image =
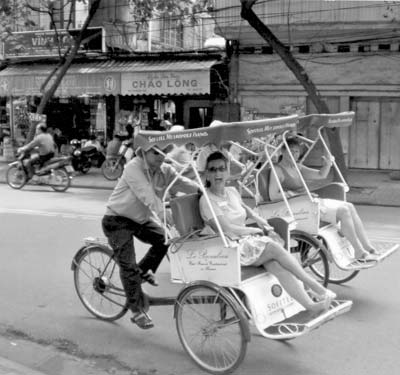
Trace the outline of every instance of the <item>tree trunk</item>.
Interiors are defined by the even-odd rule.
[[[273,49],[281,58],[286,65],[293,73],[305,90],[316,109],[320,113],[330,113],[329,109],[325,101],[323,100],[314,84],[304,69],[289,50],[258,17],[251,8],[257,0],[241,0],[242,5],[241,12],[241,17],[246,20]],[[331,151],[335,158],[337,164],[344,178],[347,178],[347,169],[345,163],[342,146],[338,129],[334,128],[325,130],[330,145]],[[337,174],[335,173],[334,179],[338,180]]]
[[[65,56],[63,57],[65,61],[56,74],[56,78],[49,89],[45,91],[42,97],[39,105],[36,112],[39,114],[42,114],[49,100],[54,94],[73,61],[76,56],[81,44],[83,38],[83,34],[87,29],[96,12],[99,7],[101,0],[94,0],[91,5],[89,11],[88,15],[78,35],[74,39],[74,44],[71,50],[67,52]],[[35,134],[35,130],[36,124],[32,123],[30,127],[28,135],[28,141],[32,140]]]

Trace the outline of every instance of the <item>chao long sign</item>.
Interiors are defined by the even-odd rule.
[[[210,70],[204,70],[202,71],[190,71],[152,72],[122,73],[121,76],[121,95],[138,95],[183,94],[206,94],[210,93]]]

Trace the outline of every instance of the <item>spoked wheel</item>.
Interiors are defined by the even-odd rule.
[[[106,179],[111,180],[116,180],[122,175],[123,169],[123,165],[122,161],[119,160],[121,159],[106,159],[102,165],[101,169],[103,174]]]
[[[343,270],[337,267],[336,264],[332,263],[331,262],[330,267],[329,282],[336,284],[342,284],[347,282],[351,280],[355,277],[356,277],[359,272],[359,270],[353,270],[355,271],[349,270]]]
[[[28,179],[26,172],[21,168],[16,167],[18,166],[13,165],[8,168],[6,176],[7,183],[11,188],[16,189],[21,189],[26,183]]]
[[[75,288],[80,299],[87,310],[95,316],[103,320],[112,321],[120,318],[126,313],[127,309],[126,305],[127,301],[120,279],[118,266],[112,257],[112,251],[108,249],[98,246],[91,246],[83,249],[74,260],[74,280]]]
[[[335,284],[342,284],[347,282],[351,280],[357,276],[359,272],[359,270],[344,270],[339,268],[335,263],[336,262],[330,262],[330,265],[329,270],[330,268],[329,277],[329,282]],[[321,240],[324,243],[325,247],[327,246],[325,241],[321,238]]]
[[[214,374],[225,374],[231,372],[238,367],[244,358],[247,348],[248,334],[248,323],[236,302],[227,291],[211,284],[200,283],[186,288],[177,297],[175,315],[178,334],[183,347],[195,363],[204,370]]]
[[[71,184],[71,180],[67,171],[63,168],[59,168],[53,170],[50,176],[50,184],[53,189],[54,190],[58,192],[63,192],[67,190],[70,186]]]
[[[311,235],[300,231],[293,231],[291,234],[291,239],[295,240],[295,245],[290,250],[293,255],[295,255],[300,262],[303,268],[319,280],[324,286],[328,286],[330,273],[327,255],[327,251],[323,243]]]

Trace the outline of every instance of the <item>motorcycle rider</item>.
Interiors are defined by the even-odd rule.
[[[28,158],[24,160],[24,164],[28,172],[28,178],[32,177],[34,173],[34,168],[36,165],[40,169],[44,164],[44,163],[54,157],[55,153],[55,144],[52,135],[47,132],[47,128],[46,124],[41,122],[42,123],[37,124],[34,139],[30,142],[22,147],[18,148],[17,152],[20,153],[30,151],[36,148],[38,152],[39,156],[33,155]]]

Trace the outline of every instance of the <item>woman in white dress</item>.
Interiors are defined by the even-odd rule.
[[[224,186],[229,176],[229,168],[228,159],[219,151],[211,153],[207,159],[205,176],[208,196],[223,231],[229,238],[238,238],[239,249],[242,266],[261,266],[276,276],[286,291],[306,309],[317,314],[328,309],[332,300],[336,296],[333,292],[325,288],[305,272],[301,266],[291,254],[281,245],[282,239],[275,233],[266,220],[257,215],[252,209],[244,204],[238,191],[234,187]],[[200,210],[203,220],[215,230],[216,224],[210,209],[204,196],[200,198]],[[247,217],[253,218],[258,224],[259,228],[245,226],[245,221]],[[303,287],[308,287],[316,300],[311,299]],[[268,236],[264,235],[261,228],[268,229]]]

